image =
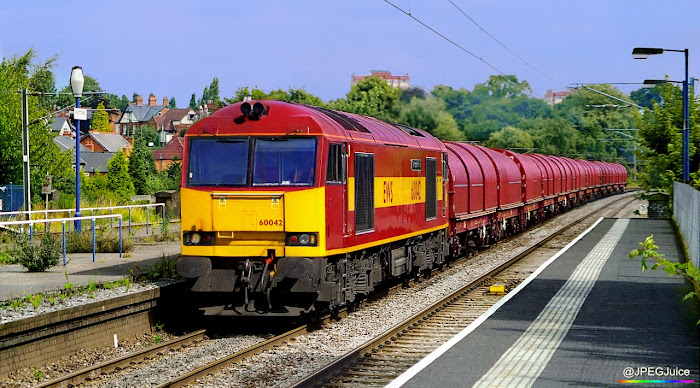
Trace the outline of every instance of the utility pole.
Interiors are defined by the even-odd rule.
[[[28,98],[27,89],[23,87],[21,92],[22,96],[22,114],[21,118],[22,124],[22,135],[23,181],[24,203],[24,210],[28,212],[31,210],[30,176],[29,162],[30,164],[29,155],[29,133]],[[26,218],[29,219],[29,213],[26,213]]]

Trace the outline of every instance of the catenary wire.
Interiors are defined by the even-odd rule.
[[[387,3],[402,13],[411,18],[432,32],[439,36],[453,45],[477,59],[491,68],[500,74],[506,76],[506,74],[502,71],[481,57],[470,51],[428,25],[408,12],[399,7],[388,0],[383,0]],[[533,94],[534,94],[541,98],[545,98],[537,92],[531,90]]]

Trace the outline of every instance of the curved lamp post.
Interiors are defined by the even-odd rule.
[[[689,88],[688,65],[688,57],[689,53],[688,49],[680,50],[659,48],[655,48],[637,47],[639,48],[634,48],[632,53],[635,59],[647,59],[649,55],[654,55],[661,54],[666,51],[677,52],[683,52],[685,55],[685,77],[683,82],[683,143],[682,153],[683,157],[682,178],[683,182],[687,183],[690,179],[689,174],[690,165],[689,152]],[[652,80],[646,80],[644,84],[652,84],[661,83],[662,81]],[[665,82],[674,82],[672,81],[664,81]]]
[[[76,177],[75,181],[76,195],[76,208],[75,217],[81,217],[82,215],[80,211],[80,139],[81,135],[80,128],[80,119],[76,119],[76,140],[75,155],[76,153],[75,167]],[[72,93],[76,100],[76,104],[74,112],[74,119],[76,111],[80,108],[80,98],[82,97],[84,84],[84,75],[81,67],[76,66],[71,69],[70,82]],[[80,220],[74,220],[74,229],[79,233],[82,231],[82,225]]]

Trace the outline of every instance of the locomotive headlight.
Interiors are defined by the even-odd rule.
[[[291,246],[317,246],[317,237],[316,233],[291,233],[287,235],[286,245]]]
[[[215,233],[211,232],[196,231],[184,231],[183,234],[183,244],[187,246],[204,245],[214,245],[215,241]]]

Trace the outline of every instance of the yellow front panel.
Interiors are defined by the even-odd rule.
[[[181,215],[182,231],[216,231],[215,246],[182,246],[183,255],[238,257],[266,257],[269,249],[275,249],[275,256],[323,256],[325,244],[325,191],[322,187],[287,192],[277,191],[264,192],[218,191],[214,193],[182,188],[181,193],[182,210]],[[285,247],[286,232],[298,232],[317,233],[317,247]]]
[[[213,230],[220,231],[284,231],[285,218],[284,213],[284,193],[239,193],[233,192],[225,193],[211,194],[211,202]]]

